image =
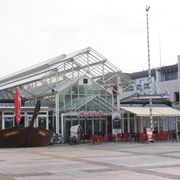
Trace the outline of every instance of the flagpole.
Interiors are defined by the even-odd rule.
[[[152,80],[151,73],[150,58],[150,48],[149,33],[149,24],[148,13],[150,8],[151,7],[147,5],[146,8],[146,12],[147,28],[147,46],[148,62],[148,77],[149,93],[149,103],[150,119],[150,127],[153,132],[154,127],[153,124],[152,109],[152,95],[151,97],[152,93],[152,88],[151,90],[152,86]]]

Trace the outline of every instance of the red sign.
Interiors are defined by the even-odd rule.
[[[17,124],[19,125],[21,118],[21,113],[20,115],[21,107],[21,98],[19,90],[17,88],[14,101],[15,105],[15,109],[16,119]]]
[[[87,112],[80,112],[79,115],[81,117],[91,117],[98,116],[102,116],[105,114],[103,112],[91,111]]]

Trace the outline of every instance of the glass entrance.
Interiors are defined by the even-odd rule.
[[[91,118],[87,118],[85,119],[86,123],[86,134],[91,135],[92,135],[92,119]]]
[[[71,124],[71,120],[66,120],[65,123],[65,135],[64,133],[65,136],[64,137],[66,142],[69,142],[70,132]]]
[[[101,135],[100,128],[99,129],[100,125],[100,122],[98,118],[94,118],[94,134],[96,134]]]
[[[106,130],[107,118],[103,117],[96,117],[98,118],[94,118],[94,134],[96,134],[102,136],[106,134]],[[112,127],[111,125],[110,128]],[[112,132],[112,129],[111,130]]]

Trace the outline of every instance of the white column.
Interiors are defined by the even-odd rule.
[[[124,133],[124,114],[123,112],[121,118],[122,116],[122,133]]]
[[[5,122],[4,113],[2,111],[2,129],[5,129]]]
[[[134,130],[136,134],[137,132],[137,116],[134,115]]]
[[[140,117],[140,132],[143,132],[143,117]]]
[[[163,131],[165,131],[165,117],[163,115]]]
[[[102,129],[101,124],[102,120],[101,119],[101,115],[99,118],[99,131],[101,132]]]
[[[108,134],[107,121],[107,116],[105,119],[105,129],[106,139]]]
[[[158,134],[160,130],[159,126],[160,118],[161,117],[158,117]]]
[[[64,114],[62,112],[61,117],[61,136],[63,140],[64,138]]]
[[[15,125],[15,121],[16,121],[15,117],[15,113],[14,112],[13,119],[13,128]]]
[[[180,55],[178,55],[178,82],[180,81]],[[180,83],[177,84],[179,85],[179,95],[180,93]]]
[[[177,117],[176,118],[176,138],[178,141],[178,128]]]
[[[24,115],[25,127],[29,126],[28,125],[28,119],[27,112],[24,112]]]
[[[48,116],[49,118],[48,113],[47,111],[46,116],[46,129],[49,130],[49,121]]]
[[[130,117],[128,112],[127,117],[127,123],[128,129],[128,133],[130,133]]]
[[[112,135],[113,133],[113,117],[112,119],[113,115],[113,111],[111,114],[112,114],[111,117],[111,121],[112,131]]]
[[[94,134],[94,116],[91,123],[92,123],[92,134]]]
[[[38,115],[35,120],[34,127],[40,127],[38,126],[39,122],[39,115]]]
[[[85,124],[84,122],[85,126],[85,134],[87,134],[86,126],[87,120],[87,118],[85,116],[84,118]]]
[[[59,93],[58,91],[55,95],[55,102],[56,116],[56,133],[59,134]]]

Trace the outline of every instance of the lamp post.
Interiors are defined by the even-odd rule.
[[[151,86],[152,88],[151,84],[152,85],[151,68],[150,63],[150,49],[149,34],[149,26],[148,17],[148,13],[150,8],[151,7],[147,5],[145,11],[146,9],[146,13],[147,27],[147,46],[148,62],[148,77],[149,93],[150,97],[149,99],[149,103],[150,119],[150,127],[153,132],[154,127],[153,124],[152,109],[152,99],[151,94],[152,96],[152,91]]]

